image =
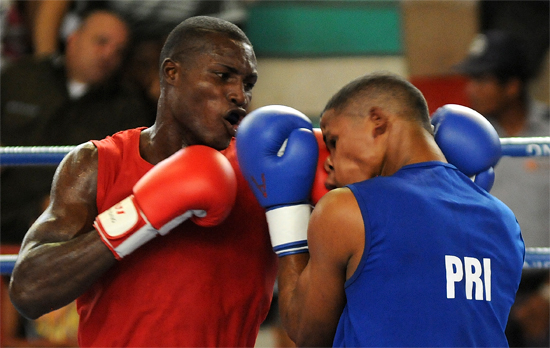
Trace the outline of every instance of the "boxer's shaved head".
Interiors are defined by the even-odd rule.
[[[381,72],[365,75],[352,81],[345,86],[330,99],[326,105],[323,113],[330,109],[341,110],[347,106],[351,102],[359,98],[371,104],[379,105],[403,118],[420,123],[427,130],[432,134],[432,128],[430,122],[429,111],[427,103],[421,92],[413,85],[408,81],[399,76],[394,74]],[[396,100],[402,101],[397,104]]]
[[[245,33],[236,25],[226,21],[217,18],[204,16],[199,16],[187,19],[174,28],[167,38],[160,54],[160,65],[162,66],[163,61],[168,58],[178,61],[189,55],[209,51],[212,44],[211,40],[204,40],[205,37],[213,34],[220,34],[225,35],[231,39],[245,43],[252,46]]]

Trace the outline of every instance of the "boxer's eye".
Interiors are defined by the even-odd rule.
[[[229,79],[230,75],[229,73],[225,72],[219,72],[215,73],[223,80],[224,80],[224,81]]]

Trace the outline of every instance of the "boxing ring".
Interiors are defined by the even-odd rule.
[[[15,146],[13,147],[0,147],[0,167],[15,166],[55,166],[59,164],[66,154],[76,147],[74,146],[35,146],[29,147]],[[550,137],[514,137],[510,138],[501,138],[502,156],[519,157],[550,157]],[[546,247],[538,248],[526,248],[526,254],[524,264],[524,268],[550,268],[550,248]],[[0,271],[2,275],[10,275],[13,269],[18,255],[15,254],[0,255]]]

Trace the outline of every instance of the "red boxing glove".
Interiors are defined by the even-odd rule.
[[[213,226],[222,222],[229,214],[235,202],[237,186],[235,173],[228,159],[215,149],[200,145],[185,147],[155,166],[134,185],[133,194],[97,216],[94,225],[104,242],[113,252],[117,259],[121,259],[158,235],[165,235],[176,226],[190,218],[199,226]]]
[[[329,152],[324,142],[322,133],[320,128],[313,128],[313,132],[316,137],[319,148],[319,154],[316,173],[312,189],[311,196],[312,204],[316,205],[319,200],[329,191],[325,186],[325,184],[328,174],[324,167],[326,159],[329,155]]]

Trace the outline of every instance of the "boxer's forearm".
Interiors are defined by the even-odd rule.
[[[309,253],[286,256],[279,259],[279,275],[278,279],[279,295],[279,308],[283,326],[291,339],[295,342],[297,346],[331,346],[332,342],[332,335],[324,335],[324,327],[317,325],[316,319],[312,317],[314,312],[308,305],[309,301],[312,297],[311,291],[316,291],[308,286],[307,279],[300,279],[301,275],[307,278],[307,274],[303,274],[305,268],[309,259]]]
[[[101,240],[96,231],[92,231],[64,242],[45,243],[22,250],[13,272],[10,288],[10,295],[15,306],[22,315],[31,319],[35,319],[46,313],[66,305],[73,301],[84,292],[107,270],[117,261]]]
[[[310,258],[310,254],[298,254],[279,258],[279,304],[282,323],[290,338],[295,342],[298,347],[328,347],[332,346],[339,319],[345,304],[345,295],[343,289],[344,276],[339,272],[335,272],[325,269],[326,266]]]

